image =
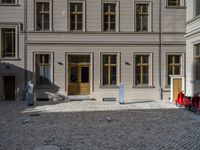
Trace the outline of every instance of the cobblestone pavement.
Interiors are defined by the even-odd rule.
[[[37,102],[35,106],[31,107],[27,107],[25,102],[0,102],[0,150],[33,150],[35,147],[45,145],[55,145],[61,148],[61,150],[142,150],[194,150],[200,150],[200,113],[194,114],[182,109],[176,109],[173,104],[163,103],[165,102],[149,101],[138,102],[136,101],[120,106],[114,102],[101,102],[101,104],[89,101],[87,102]],[[91,109],[93,105],[96,109]],[[113,111],[108,111],[109,107]]]

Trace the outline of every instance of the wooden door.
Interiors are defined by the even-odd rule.
[[[86,65],[87,66],[81,66],[80,69],[80,95],[89,95],[90,93],[90,80],[89,82],[90,78],[90,67]]]
[[[77,64],[75,65],[69,65],[69,72],[68,77],[69,75],[68,85],[69,83],[68,88],[68,95],[89,95],[90,93],[90,69],[89,65]]]
[[[173,100],[174,102],[177,98],[179,92],[182,91],[182,79],[180,78],[174,78],[173,81]]]
[[[69,55],[68,58],[69,62],[68,60],[68,95],[89,95],[90,93],[90,55]]]
[[[15,100],[15,76],[5,76],[3,77],[4,83],[4,100]]]

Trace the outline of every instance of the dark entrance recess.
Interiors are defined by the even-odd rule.
[[[15,100],[15,76],[5,76],[3,77],[4,87],[4,100]]]

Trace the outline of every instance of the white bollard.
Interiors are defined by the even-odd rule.
[[[124,89],[124,83],[120,83],[119,90],[119,102],[120,104],[124,104],[125,102]]]

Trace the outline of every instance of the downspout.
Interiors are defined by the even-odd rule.
[[[26,100],[26,92],[27,90],[26,91],[27,85],[27,78],[28,80],[27,73],[27,0],[24,0],[24,100]]]
[[[162,45],[162,13],[161,15],[162,9],[162,0],[160,0],[159,3],[159,86],[160,100],[163,100],[163,93],[161,75],[162,71],[161,73],[161,66],[162,68],[161,63],[161,59]]]

